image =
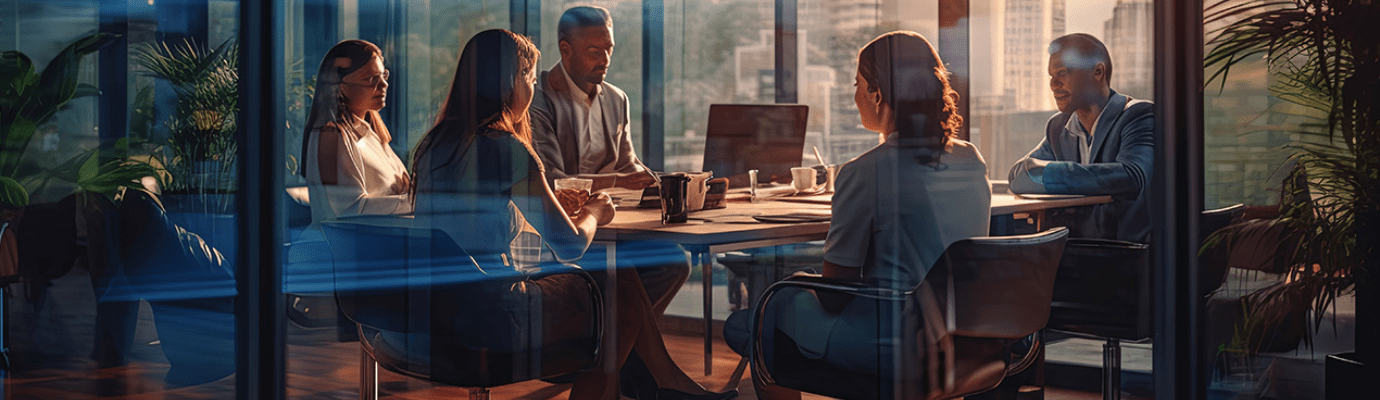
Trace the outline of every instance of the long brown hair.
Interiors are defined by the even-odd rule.
[[[383,58],[381,50],[375,45],[367,41],[352,39],[339,42],[327,52],[319,66],[313,99],[304,130],[300,173],[305,177],[308,163],[317,161],[314,154],[309,154],[308,148],[311,137],[318,134],[319,130],[327,125],[332,124],[343,133],[349,133],[357,137],[360,133],[353,131],[354,124],[349,120],[350,112],[347,106],[349,101],[339,89],[343,78],[366,65],[375,57]],[[385,144],[391,141],[391,136],[377,111],[369,111],[364,118]]]
[[[858,56],[859,73],[872,89],[881,91],[881,95],[894,112],[899,142],[902,147],[918,147],[930,149],[932,154],[919,161],[927,164],[937,161],[938,155],[948,150],[963,121],[957,110],[958,93],[951,88],[948,77],[949,73],[931,44],[920,34],[909,31],[894,31],[879,36],[861,49]]]
[[[527,109],[513,109],[512,102],[518,78],[534,73],[540,52],[527,37],[502,29],[491,29],[479,33],[470,39],[461,53],[449,94],[441,108],[436,125],[419,143],[413,155],[428,153],[442,142],[457,141],[468,144],[475,135],[488,129],[510,133],[535,155],[531,147],[532,137]],[[457,154],[437,155],[442,165],[456,161],[466,146],[454,146]],[[421,166],[414,165],[414,169],[421,173]]]

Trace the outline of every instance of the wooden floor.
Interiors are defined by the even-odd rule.
[[[47,368],[24,373],[8,379],[7,399],[220,399],[234,397],[234,377],[191,387],[169,389],[164,387],[163,378],[168,368],[166,364],[139,361],[125,367],[98,369]],[[333,330],[305,331],[299,329],[289,335],[287,389],[287,397],[295,399],[358,399],[358,344],[335,342]],[[667,335],[668,350],[684,371],[710,390],[721,390],[726,384],[739,359],[720,341],[715,342],[714,375],[703,375],[702,338],[697,336]],[[382,399],[409,399],[466,398],[468,389],[433,384],[380,370],[380,390]],[[492,399],[566,399],[571,385],[532,381],[491,388]],[[1050,389],[1046,393],[1045,399],[1097,399],[1098,394]],[[745,376],[738,386],[741,399],[755,399],[750,379]],[[806,399],[820,399],[824,397],[805,396]]]
[[[17,399],[223,399],[234,397],[235,380],[232,375],[209,383],[170,389],[164,380],[169,370],[147,304],[141,307],[128,366],[98,369],[90,357],[95,328],[94,296],[88,278],[80,268],[54,282],[38,300],[25,300],[23,290],[10,290],[6,303],[10,316],[6,330],[10,347],[10,362],[16,372],[6,378],[0,400]],[[289,323],[286,387],[288,397],[294,399],[358,399],[358,344],[337,342],[334,328],[310,330]],[[723,389],[739,359],[719,338],[715,342],[713,375],[704,376],[701,327],[697,320],[664,319],[661,323],[670,354],[685,372],[711,390]],[[380,370],[380,392],[384,398],[405,399],[466,398],[468,389],[435,385]],[[492,399],[565,399],[571,386],[534,381],[492,388]],[[1046,399],[1098,399],[1095,393],[1062,391],[1052,388],[1046,392]],[[750,379],[743,379],[738,386],[742,399],[755,399]]]

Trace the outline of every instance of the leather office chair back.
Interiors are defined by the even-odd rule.
[[[1068,229],[1058,228],[1042,234],[1004,237],[982,237],[956,242],[948,247],[926,280],[935,286],[936,294],[947,292],[946,281],[951,278],[953,294],[950,298],[953,302],[954,334],[968,337],[1017,339],[1022,338],[1044,327],[1048,319],[1054,279]],[[940,302],[949,301],[941,297]]]
[[[447,268],[457,281],[474,281],[483,279],[483,275],[477,264],[444,233],[437,231],[352,223],[327,222],[322,224],[332,252],[337,301],[342,312],[353,321],[370,328],[393,332],[428,332],[425,326],[417,326],[407,312],[419,310],[409,305],[409,299],[427,296],[431,290],[431,266]]]
[[[1007,375],[1017,372],[1032,360],[1038,346],[1013,360],[1011,344],[1042,329],[1048,314],[1054,275],[1069,230],[1060,227],[1041,233],[1021,236],[972,238],[951,244],[917,288],[906,292],[808,276],[793,276],[770,287],[759,301],[753,326],[752,370],[755,381],[832,397],[850,399],[903,398],[955,398],[992,389]],[[789,325],[799,326],[872,327],[884,337],[857,337],[855,345],[844,345],[835,338],[853,343],[845,334],[857,334],[858,328],[844,328],[829,335],[828,347],[810,346],[810,331],[802,337],[791,337]],[[830,325],[801,320],[798,311],[821,307],[815,298],[836,300],[868,312],[851,314],[845,310],[841,320]]]
[[[1226,207],[1203,211],[1199,223],[1200,241],[1205,241],[1215,232],[1224,228],[1240,219],[1245,212],[1246,206],[1241,203]],[[1226,260],[1210,260],[1207,254],[1199,254],[1199,294],[1204,296],[1215,290],[1224,283],[1228,270]]]
[[[1148,245],[1137,243],[1103,239],[1075,238],[1067,241],[1055,282],[1051,314],[1048,327],[1057,330],[1125,340],[1139,340],[1149,338],[1153,328],[1153,303],[1151,299],[1153,287],[1148,259]]]

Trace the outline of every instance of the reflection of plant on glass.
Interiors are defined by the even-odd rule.
[[[228,41],[212,49],[185,40],[181,45],[150,45],[134,48],[134,59],[152,75],[172,86],[177,99],[176,109],[165,123],[169,138],[161,161],[169,173],[161,183],[168,192],[201,194],[222,193],[233,190],[236,147],[235,135],[238,106],[238,48],[234,41]]]
[[[288,67],[287,92],[287,104],[285,140],[287,144],[286,149],[285,164],[289,186],[305,185],[305,181],[298,172],[299,162],[296,156],[301,154],[300,144],[304,133],[303,125],[306,118],[307,105],[310,105],[314,96],[316,77],[306,78],[303,68],[303,60],[299,58]]]
[[[1380,336],[1373,327],[1380,322],[1374,300],[1374,273],[1380,260],[1380,96],[1380,31],[1372,26],[1380,17],[1380,7],[1366,0],[1221,0],[1206,10],[1206,22],[1227,24],[1213,33],[1205,63],[1211,73],[1210,82],[1227,77],[1233,66],[1264,54],[1272,75],[1271,95],[1283,101],[1276,111],[1288,116],[1290,130],[1298,139],[1288,145],[1301,168],[1295,170],[1304,183],[1287,195],[1278,221],[1294,236],[1284,243],[1297,243],[1285,251],[1292,266],[1287,283],[1304,290],[1318,323],[1341,295],[1356,293],[1356,330],[1358,359],[1376,361],[1380,353],[1370,339]]]
[[[125,141],[106,143],[50,167],[25,156],[36,130],[45,125],[74,98],[100,94],[95,86],[79,83],[78,78],[82,58],[117,40],[119,35],[99,33],[82,37],[62,50],[41,72],[36,72],[32,60],[18,51],[5,51],[0,59],[0,208],[0,220],[4,225],[0,251],[0,279],[22,278],[43,280],[62,275],[71,264],[52,264],[31,258],[22,272],[19,268],[20,251],[26,256],[38,254],[59,254],[75,244],[75,235],[65,236],[62,229],[49,229],[60,216],[76,214],[75,204],[86,204],[87,196],[113,196],[122,187],[138,188],[139,179],[156,174],[156,168],[132,156]],[[29,204],[29,193],[55,194],[64,200],[41,204]],[[54,191],[50,183],[63,182],[56,188],[75,186],[76,201],[71,201],[73,192]],[[30,158],[35,154],[49,155],[40,151],[27,153]]]
[[[5,51],[0,58],[0,188],[0,204],[8,206],[27,206],[29,192],[21,182],[31,180],[21,175],[20,161],[36,129],[49,121],[52,116],[74,98],[100,94],[98,89],[92,85],[79,83],[77,77],[81,59],[118,39],[117,35],[99,33],[82,37],[64,49],[50,61],[41,73],[36,72],[32,62],[25,54],[15,51]]]

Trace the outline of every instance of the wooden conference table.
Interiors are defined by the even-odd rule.
[[[613,222],[598,229],[595,240],[609,247],[609,262],[615,258],[611,244],[623,241],[655,240],[680,244],[690,252],[692,265],[698,263],[702,267],[704,326],[704,360],[705,374],[710,376],[712,367],[712,273],[715,254],[746,249],[801,243],[826,239],[830,222],[762,223],[751,217],[764,215],[803,214],[828,215],[830,208],[829,195],[775,197],[756,203],[740,200],[726,202],[726,208],[691,212],[689,222],[662,225],[660,209],[619,208]],[[1042,224],[1046,210],[1099,204],[1111,202],[1110,196],[1046,196],[1031,198],[996,192],[991,200],[992,236],[1010,235],[1014,226],[1026,221],[1032,221],[1037,231],[1047,229]]]

